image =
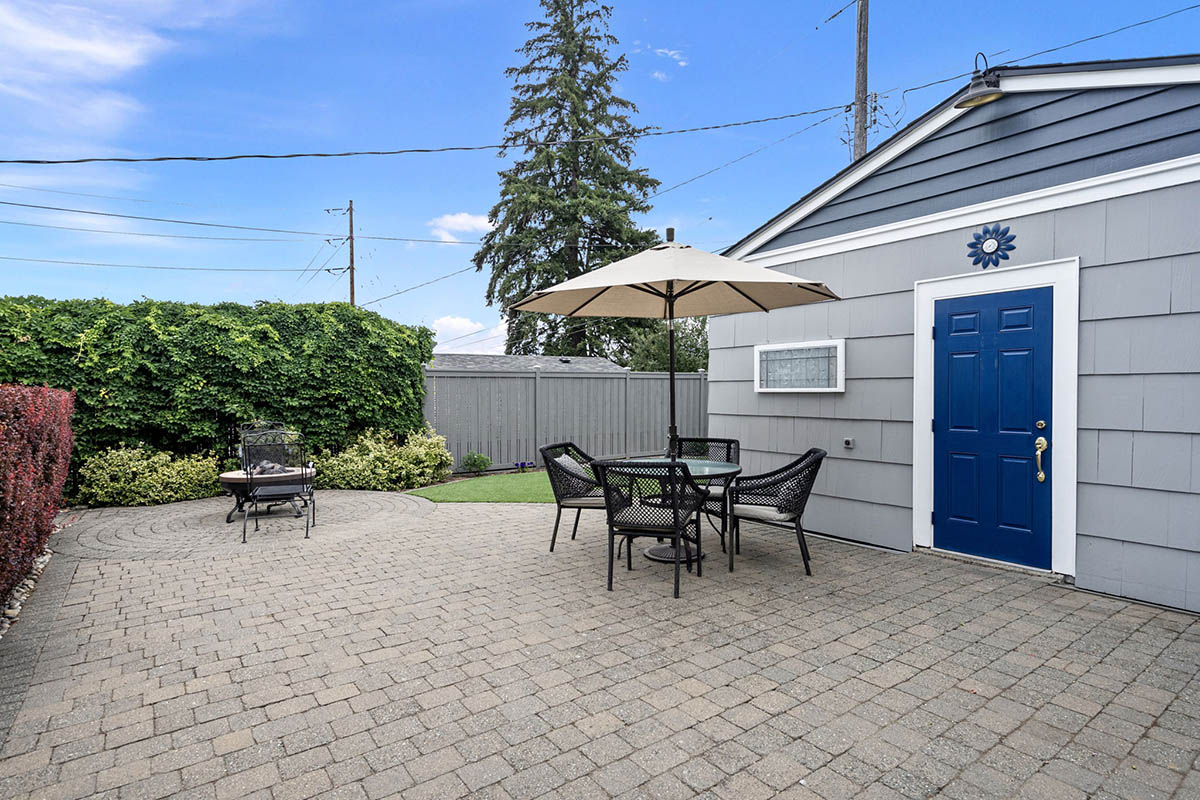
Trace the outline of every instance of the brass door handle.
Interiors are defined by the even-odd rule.
[[[1038,482],[1044,482],[1045,478],[1045,474],[1042,467],[1042,452],[1048,449],[1049,445],[1045,437],[1039,436],[1035,441],[1035,452],[1037,468],[1037,478]]]

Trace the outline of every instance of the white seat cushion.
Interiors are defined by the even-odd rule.
[[[786,522],[794,520],[796,514],[788,512],[782,512],[772,506],[733,504],[733,515],[745,519],[754,519],[771,522]]]
[[[718,499],[724,496],[725,490],[725,486],[720,484],[711,484],[704,487],[708,490],[710,499]]]
[[[603,509],[605,505],[604,497],[578,497],[565,499],[559,504],[563,507],[574,508],[590,508]]]

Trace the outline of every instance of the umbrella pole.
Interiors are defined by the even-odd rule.
[[[676,398],[675,375],[676,368],[675,347],[674,303],[673,282],[668,281],[667,292],[669,353],[669,407],[670,411],[669,442],[668,446],[671,457],[675,458],[677,433],[676,420]]]

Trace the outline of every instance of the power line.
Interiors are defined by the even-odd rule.
[[[414,290],[449,278],[471,270],[475,270],[476,266],[473,265],[451,272],[421,283],[391,293],[367,302],[359,304],[364,307]]]
[[[830,115],[772,142],[768,143],[716,167],[708,170],[650,195],[648,199],[652,199],[698,180],[755,155],[769,148],[779,144],[835,118],[838,115]]]
[[[207,227],[277,233],[297,235],[318,236],[324,238],[336,238],[337,234],[322,233],[316,232],[214,223],[123,214],[31,204],[0,200],[0,205],[73,213],[174,224],[178,224]]]
[[[355,238],[360,239],[387,241],[397,241],[423,243],[445,244],[460,245],[478,245],[482,243],[478,241],[420,238],[404,237],[360,235],[356,234]]]
[[[1021,61],[1059,51],[1085,43],[1101,39],[1135,28],[1156,22],[1190,11],[1200,8],[1200,3],[1194,3],[1154,17],[1142,19],[1102,33],[1089,36],[1064,44],[1030,53],[1024,56],[1002,62],[996,66],[1009,66]],[[911,92],[970,76],[974,73],[970,71],[904,89],[901,98]]]
[[[326,238],[341,238],[340,234],[215,223],[169,218],[161,218],[82,209],[67,208],[0,200],[0,205],[34,209],[154,222],[229,229],[311,236]],[[388,236],[369,236],[356,234],[356,238],[373,240],[462,245],[478,245],[479,241],[451,240]],[[166,234],[157,234],[62,227],[61,229],[130,235],[155,236],[170,236]],[[40,227],[60,227],[21,222],[12,222],[8,224]],[[246,241],[299,241],[294,239],[244,239]],[[178,236],[177,238],[221,238],[219,237],[197,237]],[[237,241],[243,241],[243,239],[230,239]]]
[[[313,272],[311,277],[301,286],[301,290],[308,285],[317,275],[326,270],[327,266],[340,250],[347,240],[343,239],[333,250],[319,268]]]
[[[121,268],[149,270],[220,272],[300,272],[300,268],[230,268],[170,266],[124,264],[101,262],[91,262],[53,259],[0,256],[0,260],[19,262],[54,264],[98,267]]]
[[[87,193],[37,187],[0,183],[0,187],[23,190],[84,197],[151,204],[163,204],[183,206],[192,206],[192,204],[172,201],[160,201],[138,198]]]
[[[64,226],[9,220],[0,220],[0,224],[91,233],[135,236],[161,238],[198,240],[257,242],[295,242],[308,240],[289,238],[230,237],[156,233]]]
[[[845,105],[732,122],[666,130],[651,130],[634,133],[615,134],[548,141],[532,141],[466,146],[449,146],[422,148],[407,148],[391,150],[368,150],[337,152],[314,152],[275,154],[241,154],[218,156],[99,157],[91,157],[71,159],[0,159],[0,164],[51,165],[97,163],[199,162],[229,161],[251,159],[339,158],[365,156],[382,156],[499,150],[546,147],[659,137],[740,127],[796,118],[817,113],[838,110]]]

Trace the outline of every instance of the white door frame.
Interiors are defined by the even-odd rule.
[[[1047,286],[1053,287],[1053,357],[1051,451],[1053,455],[1052,504],[1052,544],[1051,571],[1066,575],[1075,575],[1077,480],[1077,426],[1079,301],[1079,259],[1075,257],[917,281],[914,285],[915,303],[913,441],[913,546],[933,547],[933,481],[934,343],[932,337],[935,300]]]

